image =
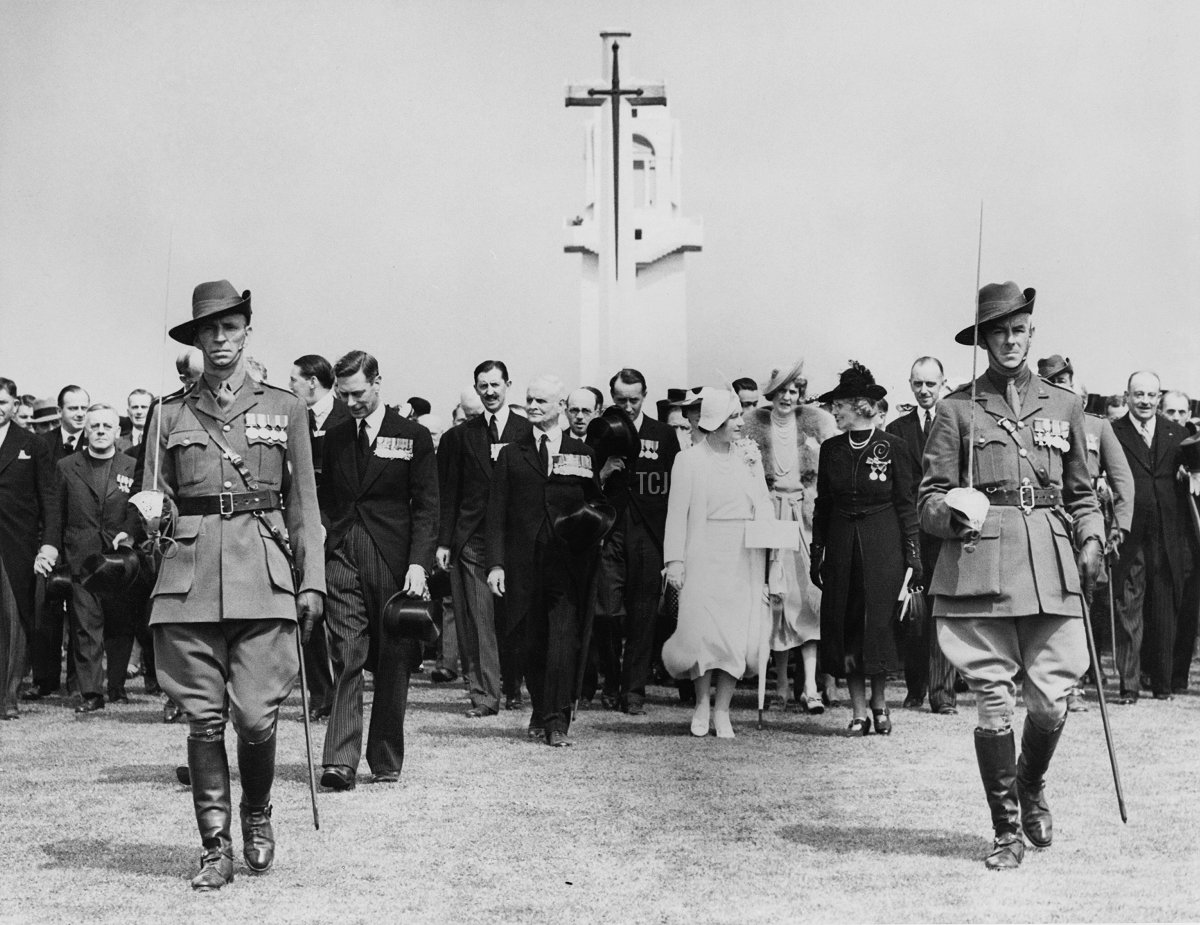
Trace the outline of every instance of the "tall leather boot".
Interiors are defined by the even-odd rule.
[[[217,890],[234,880],[230,829],[231,821],[231,802],[228,764],[222,728],[190,734],[187,743],[188,759],[195,812],[203,848],[199,873],[191,881],[192,889],[199,891]]]
[[[1038,848],[1050,847],[1052,840],[1052,816],[1044,794],[1045,782],[1044,778],[1065,724],[1065,718],[1050,732],[1044,731],[1028,718],[1024,725],[1016,778],[1023,830],[1032,845]]]
[[[980,774],[991,813],[995,837],[992,850],[985,860],[985,865],[992,870],[1013,869],[1019,867],[1024,855],[1025,846],[1019,831],[1019,814],[1016,783],[1015,737],[1011,729],[1001,734],[993,734],[977,728],[975,732],[975,747]]]
[[[273,727],[269,737],[261,743],[251,744],[238,737],[237,754],[242,786],[242,799],[240,805],[240,815],[243,840],[243,856],[248,867],[255,873],[267,872],[274,861],[275,842],[271,820],[270,794],[275,771],[276,743],[276,731]]]

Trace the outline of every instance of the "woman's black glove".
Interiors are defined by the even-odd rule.
[[[813,584],[818,588],[823,588],[823,583],[821,574],[824,558],[824,546],[813,544],[810,548],[810,578]]]
[[[915,540],[909,538],[905,543],[905,565],[913,571],[907,587],[911,591],[924,590],[924,572],[921,560],[919,548]]]

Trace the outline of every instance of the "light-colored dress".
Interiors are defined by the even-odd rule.
[[[664,541],[664,561],[682,561],[685,569],[676,630],[663,646],[663,663],[674,678],[695,678],[715,668],[738,678],[758,674],[772,624],[764,595],[766,584],[766,551],[745,548],[745,522],[755,518],[772,519],[773,509],[757,454],[747,455],[739,447],[721,455],[704,442],[678,455],[673,466]]]
[[[771,464],[773,472],[771,495],[777,520],[798,522],[801,536],[799,550],[779,552],[785,590],[781,600],[774,604],[771,650],[786,651],[808,642],[820,640],[820,591],[812,584],[809,574],[811,531],[804,516],[806,491],[801,478],[800,453],[797,443],[799,430],[795,415],[790,415],[783,423],[772,417],[770,427]]]

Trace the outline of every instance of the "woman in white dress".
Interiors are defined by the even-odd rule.
[[[680,592],[678,626],[663,647],[663,662],[672,676],[695,681],[696,705],[691,724],[692,735],[708,736],[711,724],[719,738],[733,738],[729,709],[737,679],[759,673],[761,653],[766,650],[771,623],[766,594],[766,550],[745,547],[745,522],[774,516],[758,454],[752,443],[737,443],[742,426],[742,409],[734,393],[716,389],[703,391],[697,441],[693,448],[677,455],[673,468],[664,542],[665,580]],[[716,697],[710,711],[709,695],[715,679]]]

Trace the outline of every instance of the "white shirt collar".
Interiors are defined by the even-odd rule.
[[[0,445],[2,445],[6,437],[12,422],[10,421],[0,426]]]
[[[635,431],[640,432],[645,415],[643,411],[639,411],[638,416],[633,420],[633,424]]]
[[[315,418],[317,429],[322,430],[324,422],[331,411],[334,403],[334,393],[330,391],[309,407]]]
[[[61,442],[65,445],[69,440],[72,448],[77,448],[82,435],[82,431],[72,434],[68,433],[60,424],[60,434]]]
[[[386,410],[386,404],[381,400],[376,409],[365,418],[366,427],[369,440],[373,443],[378,435]]]
[[[546,444],[548,455],[553,466],[553,457],[560,452],[564,431],[560,428],[556,426],[547,431],[543,431],[536,428],[534,434],[535,444],[540,449],[543,434],[546,436]]]

